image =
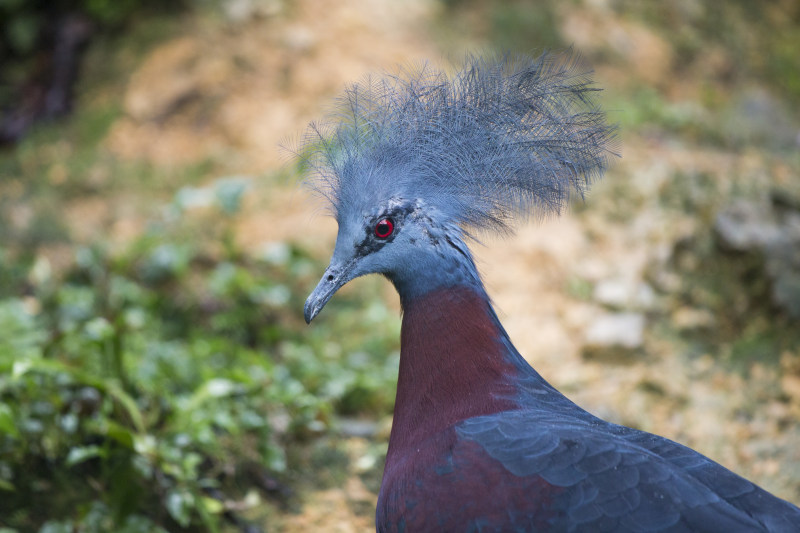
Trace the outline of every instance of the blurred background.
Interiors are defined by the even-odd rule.
[[[0,16],[0,532],[213,531],[374,531],[373,516],[390,427],[399,350],[399,306],[393,288],[378,276],[357,280],[341,291],[309,328],[302,321],[302,303],[327,264],[337,226],[299,184],[301,174],[289,151],[313,118],[322,116],[345,85],[366,75],[426,61],[455,66],[468,51],[510,51],[534,54],[573,47],[595,71],[603,106],[619,128],[619,158],[589,196],[559,219],[521,226],[515,236],[473,246],[501,317],[517,347],[548,380],[587,410],[612,421],[658,433],[689,445],[789,501],[800,503],[800,26],[800,3],[790,0],[640,2],[635,0],[365,0],[342,2],[334,0],[1,0]]]

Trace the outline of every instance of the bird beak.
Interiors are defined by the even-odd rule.
[[[319,313],[325,305],[335,293],[340,288],[352,278],[351,274],[356,261],[352,260],[343,265],[337,264],[332,261],[330,265],[326,270],[318,284],[305,302],[304,311],[304,315],[306,323],[310,323]]]

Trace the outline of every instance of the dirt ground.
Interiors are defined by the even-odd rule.
[[[696,310],[675,308],[650,280],[655,273],[666,273],[670,253],[677,241],[702,229],[705,222],[692,215],[662,208],[661,196],[676,172],[707,173],[722,184],[734,174],[779,177],[782,166],[752,150],[729,151],[695,147],[686,139],[620,131],[620,157],[583,205],[559,218],[522,225],[512,238],[489,238],[474,247],[490,293],[515,344],[541,374],[580,405],[604,418],[668,436],[696,449],[789,500],[800,502],[800,371],[797,367],[798,352],[783,354],[785,365],[750,364],[743,372],[729,369],[710,354],[691,355],[656,330],[660,321],[679,320],[690,325],[707,318]],[[486,44],[479,35],[462,35],[463,42],[442,39],[435,26],[442,6],[431,1],[360,0],[352,3],[329,0],[265,1],[229,1],[227,14],[220,18],[198,17],[188,21],[185,31],[155,48],[131,75],[125,94],[125,116],[114,125],[106,144],[118,156],[167,166],[209,159],[222,162],[230,174],[261,176],[276,172],[292,157],[278,145],[292,143],[311,119],[321,116],[346,83],[395,65],[460,56],[464,48],[479,49]],[[597,80],[611,95],[632,76],[678,98],[691,99],[699,90],[689,77],[670,81],[671,44],[644,26],[591,11],[596,3],[575,4],[563,18],[561,31],[579,50],[600,47],[610,34],[623,41],[627,67],[598,65]],[[253,248],[266,242],[292,240],[326,257],[333,247],[336,223],[318,212],[318,204],[294,183],[270,181],[257,187],[242,217],[237,239]],[[355,475],[343,488],[308,494],[303,512],[285,519],[285,530],[371,531],[374,496]],[[642,331],[624,357],[592,356],[588,332],[608,317],[630,316]],[[136,227],[136,213],[119,215],[111,232],[122,240]],[[385,298],[399,312],[397,299],[387,283]]]

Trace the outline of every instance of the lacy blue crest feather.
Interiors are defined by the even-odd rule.
[[[389,198],[420,199],[441,216],[469,230],[508,231],[513,217],[538,217],[560,212],[574,191],[582,196],[592,180],[600,177],[607,166],[614,131],[593,101],[594,88],[587,72],[579,70],[571,53],[557,56],[545,54],[536,59],[505,56],[497,58],[468,57],[462,70],[450,76],[429,66],[365,81],[349,87],[337,102],[337,109],[324,124],[312,123],[300,149],[304,160],[315,170],[308,184],[328,200],[338,221],[351,214],[368,212]]]

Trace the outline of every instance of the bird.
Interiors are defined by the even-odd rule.
[[[325,119],[310,124],[296,151],[307,174],[304,183],[321,196],[339,227],[329,266],[304,304],[304,318],[309,324],[343,285],[357,277],[378,273],[395,286],[402,307],[401,350],[394,415],[375,516],[377,532],[473,531],[658,532],[800,532],[800,509],[693,450],[663,437],[605,421],[583,410],[548,383],[518,352],[502,325],[482,281],[469,246],[489,234],[508,234],[518,221],[560,214],[572,197],[582,198],[616,155],[617,132],[595,100],[598,89],[577,53],[568,50],[531,55],[506,53],[466,55],[462,67],[448,70],[425,63],[370,77],[347,87]]]

